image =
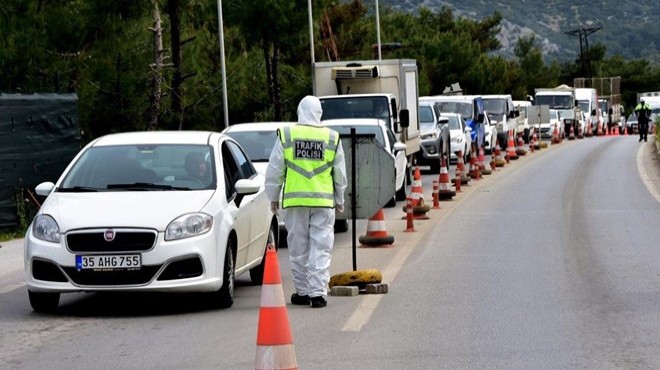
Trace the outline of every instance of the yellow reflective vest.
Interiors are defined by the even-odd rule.
[[[330,208],[334,207],[334,187],[332,173],[334,160],[339,141],[339,136],[337,132],[328,128],[299,124],[280,129],[279,135],[283,148],[286,171],[282,202],[282,208],[295,207],[313,207]]]

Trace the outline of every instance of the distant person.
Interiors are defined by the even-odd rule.
[[[640,135],[639,141],[640,143],[643,139],[646,143],[647,139],[648,129],[651,111],[651,107],[646,103],[641,98],[639,104],[635,107],[635,112],[638,118],[639,135]]]
[[[274,214],[279,210],[280,193],[282,196],[282,208],[286,211],[283,216],[288,235],[287,239],[289,255],[295,290],[291,297],[291,303],[295,305],[304,305],[316,308],[327,306],[327,288],[329,280],[329,270],[334,242],[335,209],[342,213],[344,208],[344,192],[347,186],[344,152],[337,132],[321,125],[322,108],[319,99],[313,96],[307,96],[300,101],[297,109],[298,121],[296,125],[284,127],[278,130],[278,136],[270,156],[265,182],[266,191]]]

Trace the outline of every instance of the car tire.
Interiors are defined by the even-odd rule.
[[[250,276],[251,281],[253,285],[262,285],[265,267],[266,259],[266,254],[268,245],[272,244],[275,248],[277,250],[276,234],[272,223],[269,229],[266,243],[266,247],[264,250],[263,258],[261,263],[255,267],[249,270]]]
[[[234,301],[235,273],[235,266],[233,252],[233,242],[231,238],[227,241],[226,252],[223,265],[223,283],[219,290],[215,294],[215,303],[218,308],[228,308],[232,306]]]
[[[28,294],[30,303],[32,307],[35,312],[44,313],[52,313],[56,311],[58,307],[59,303],[60,295],[59,293],[55,293],[35,292],[28,289]]]

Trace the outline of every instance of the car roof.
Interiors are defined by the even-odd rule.
[[[349,119],[335,119],[325,120],[321,122],[322,126],[326,126],[330,127],[335,126],[382,126],[386,123],[383,120],[375,118],[353,118]]]
[[[93,142],[93,146],[104,146],[142,144],[181,144],[206,145],[213,140],[216,141],[225,135],[211,131],[136,131],[134,132],[129,132],[110,134],[98,138]]]
[[[449,96],[443,95],[437,95],[435,96],[424,96],[419,98],[420,101],[424,100],[425,101],[448,101],[455,102],[457,101],[462,102],[462,101],[466,102],[470,102],[477,98],[481,98],[481,95],[453,95]]]
[[[491,94],[489,95],[481,95],[481,98],[484,99],[510,99],[512,98],[510,94]]]
[[[279,121],[268,121],[266,122],[250,122],[234,124],[226,128],[222,133],[231,132],[240,132],[263,131],[274,131],[281,127],[286,126],[293,125],[297,122]]]

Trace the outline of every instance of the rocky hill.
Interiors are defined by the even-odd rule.
[[[660,63],[660,0],[602,0],[596,1],[582,0],[578,1],[560,0],[513,0],[503,1],[467,0],[453,1],[431,0],[380,0],[381,7],[390,7],[397,10],[415,12],[421,5],[433,10],[438,10],[444,5],[449,6],[455,15],[478,19],[499,11],[504,18],[499,36],[502,47],[497,53],[507,56],[512,56],[515,43],[520,36],[535,34],[547,58],[562,61],[575,59],[580,49],[580,39],[578,35],[572,36],[566,32],[581,29],[600,29],[587,36],[589,46],[599,42],[606,46],[607,56],[620,55],[627,59],[643,58]]]

